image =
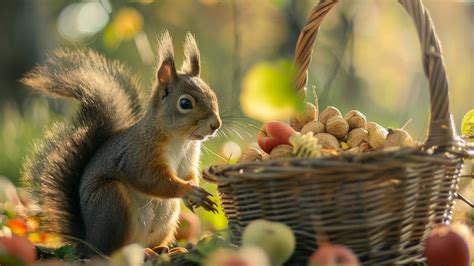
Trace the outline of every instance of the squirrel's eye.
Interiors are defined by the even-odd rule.
[[[194,99],[189,95],[185,94],[181,96],[180,97],[177,104],[178,104],[178,110],[182,113],[186,113],[193,109],[194,105]]]

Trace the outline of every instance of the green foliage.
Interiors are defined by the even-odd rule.
[[[54,114],[50,112],[48,102],[44,99],[38,99],[26,101],[23,110],[11,105],[7,104],[0,109],[0,175],[4,175],[18,185],[21,166],[24,158],[31,152],[33,143],[41,136],[43,132],[52,122],[52,118]]]

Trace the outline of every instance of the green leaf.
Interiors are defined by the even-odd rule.
[[[74,260],[78,258],[77,252],[76,248],[72,245],[65,245],[55,250],[54,253],[55,257],[65,260]]]
[[[5,209],[3,213],[8,219],[12,219],[16,217],[16,212],[12,209]]]
[[[297,93],[294,87],[295,73],[295,67],[287,60],[281,60],[271,63],[260,63],[252,67],[248,72],[244,78],[242,91],[240,97],[240,102],[244,113],[249,117],[263,122],[273,120],[285,120],[302,111],[303,106],[303,102],[301,98]]]

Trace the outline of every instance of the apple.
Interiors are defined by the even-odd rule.
[[[297,132],[289,125],[285,123],[278,121],[274,121],[272,122],[267,122],[263,124],[259,131],[257,138],[260,148],[268,154],[270,153],[275,146],[283,144],[289,144],[289,137]]]
[[[311,266],[327,266],[331,265],[350,266],[356,266],[360,265],[356,255],[347,247],[343,245],[336,245],[325,243],[320,246],[318,250],[311,256],[308,265]]]
[[[133,243],[135,244],[130,244],[121,248],[120,249],[113,252],[113,253],[110,257],[110,262],[105,265],[143,265],[144,260],[146,255],[144,251],[144,247],[137,243]],[[96,264],[99,265],[101,264]]]
[[[266,252],[270,259],[272,265],[281,265],[290,258],[294,251],[295,247],[295,237],[291,229],[286,225],[282,223],[272,222],[260,219],[251,222],[244,230],[242,237],[242,246],[256,246],[261,248]]]
[[[8,237],[0,237],[0,250],[6,251],[6,254],[11,255],[20,259],[27,265],[31,265],[35,262],[36,258],[36,249],[34,245],[26,238],[13,235],[14,236]]]
[[[267,255],[261,248],[257,247],[243,247],[238,250],[226,249],[219,249],[212,253],[204,263],[205,266],[271,266]]]
[[[197,242],[200,225],[200,221],[198,216],[193,213],[186,211],[180,213],[179,220],[179,225],[175,235],[177,241],[185,241],[190,242],[194,244]]]
[[[424,242],[425,247],[423,253],[426,258],[428,266],[470,266],[470,245],[472,245],[473,238],[470,230],[466,225],[458,223],[450,225],[439,225],[430,232]]]

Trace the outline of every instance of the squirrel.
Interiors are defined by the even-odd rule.
[[[51,54],[44,65],[37,66],[22,79],[23,84],[48,95],[76,99],[79,103],[79,109],[72,121],[55,125],[48,131],[31,156],[25,162],[22,173],[22,179],[28,198],[41,209],[40,220],[46,230],[64,237],[66,241],[76,244],[82,253],[89,254],[83,240],[107,255],[129,243],[140,243],[148,247],[165,246],[173,241],[178,222],[181,198],[190,209],[201,206],[208,211],[217,211],[217,206],[211,199],[211,194],[198,186],[199,180],[198,164],[202,142],[214,136],[221,125],[216,95],[200,77],[201,68],[200,54],[193,35],[188,33],[184,43],[185,59],[180,71],[175,68],[173,45],[169,34],[166,30],[159,40],[158,68],[150,97],[147,103],[138,80],[121,64],[115,61],[109,61],[93,50],[60,50]]]

